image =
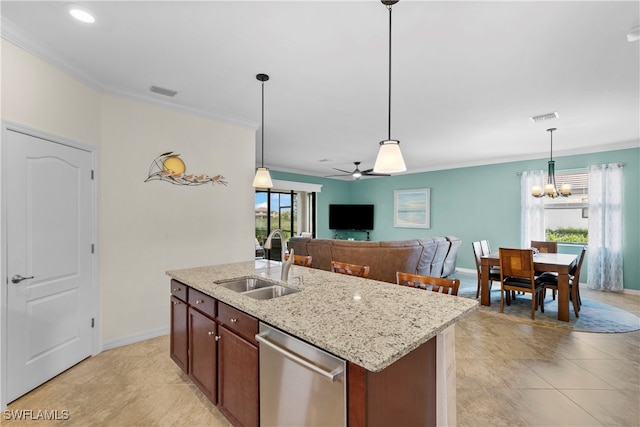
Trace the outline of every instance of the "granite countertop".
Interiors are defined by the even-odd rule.
[[[288,286],[301,292],[268,300],[257,300],[227,289],[217,284],[232,279],[250,277],[260,277],[280,284],[280,262],[257,260],[245,262],[168,271],[166,275],[251,315],[267,323],[373,372],[382,370],[430,339],[478,307],[478,301],[466,298],[455,297],[397,285],[293,265],[290,270]]]

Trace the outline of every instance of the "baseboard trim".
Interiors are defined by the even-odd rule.
[[[160,328],[129,336],[108,341],[102,343],[100,351],[103,351],[146,340],[169,334],[170,330],[168,326]]]

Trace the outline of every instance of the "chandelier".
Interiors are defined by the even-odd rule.
[[[553,198],[560,196],[563,197],[568,197],[571,193],[571,185],[567,183],[562,185],[559,191],[556,184],[555,173],[555,162],[553,159],[553,132],[558,129],[554,128],[550,128],[546,130],[550,133],[551,144],[550,159],[548,162],[548,166],[547,183],[544,187],[544,192],[542,186],[533,186],[531,192],[533,197],[540,197],[547,196]]]

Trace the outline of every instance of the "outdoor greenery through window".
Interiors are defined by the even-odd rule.
[[[255,221],[256,237],[262,245],[270,232],[278,228],[283,231],[287,239],[296,234],[296,200],[297,198],[295,192],[264,191],[260,190],[256,191],[255,208]]]
[[[572,194],[568,197],[558,197],[554,199],[546,197],[544,199],[544,207],[546,240],[559,242],[582,243],[588,243],[588,176],[586,171],[582,172],[573,171],[556,173],[556,182],[558,189],[565,183],[571,184],[572,188]],[[545,183],[547,178],[545,173]]]
[[[302,191],[270,190],[256,190],[255,197],[255,235],[259,246],[263,245],[268,235],[275,229],[279,229],[283,232],[285,239],[305,233],[313,234],[315,227],[315,194]],[[280,240],[273,242],[273,252],[268,254],[270,258],[279,260]],[[256,248],[256,257],[260,256],[258,248]]]

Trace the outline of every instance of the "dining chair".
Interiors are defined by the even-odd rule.
[[[482,255],[487,255],[491,254],[491,251],[490,246],[488,240],[481,240],[480,242]]]
[[[370,267],[368,266],[364,266],[335,261],[331,260],[331,271],[337,273],[350,275],[359,277],[368,278]]]
[[[296,255],[294,253],[293,257],[293,261],[295,265],[303,266],[308,267],[312,267],[312,256]],[[285,254],[285,260],[289,259],[289,253]]]
[[[500,269],[502,290],[501,291],[500,312],[504,313],[504,302],[506,297],[508,306],[511,299],[509,291],[518,291],[532,294],[531,303],[531,319],[535,320],[535,312],[539,304],[542,313],[544,313],[544,284],[540,279],[535,277],[535,274],[532,249],[520,249],[500,248]]]
[[[481,285],[481,256],[486,255],[482,250],[482,246],[481,241],[472,242],[472,246],[474,254],[476,266],[477,276],[477,285],[476,298],[478,298],[480,293]],[[493,281],[500,281],[500,272],[499,267],[491,267],[489,274],[489,291],[490,293]]]
[[[433,292],[439,292],[457,296],[460,285],[460,279],[449,279],[437,277],[419,275],[401,272],[397,272],[396,275],[398,285],[407,286],[426,290],[430,287]]]
[[[572,271],[569,276],[569,291],[570,299],[573,303],[574,313],[576,317],[580,317],[578,313],[580,310],[581,302],[579,290],[579,281],[580,273],[587,248],[586,244],[582,249],[578,262]],[[539,276],[539,278],[543,283],[546,293],[546,289],[552,289],[554,293],[558,290],[558,278],[557,274],[544,273]]]
[[[535,248],[541,253],[557,253],[557,242],[545,241],[537,241],[531,240],[531,248]],[[557,273],[545,272],[536,272],[536,275],[545,274],[553,274],[557,276]],[[554,301],[556,298],[556,290],[552,290],[552,297]],[[545,294],[546,297],[546,291]]]
[[[531,248],[536,248],[539,252],[544,253],[557,253],[557,242],[545,241],[533,241],[532,239],[531,244]]]

